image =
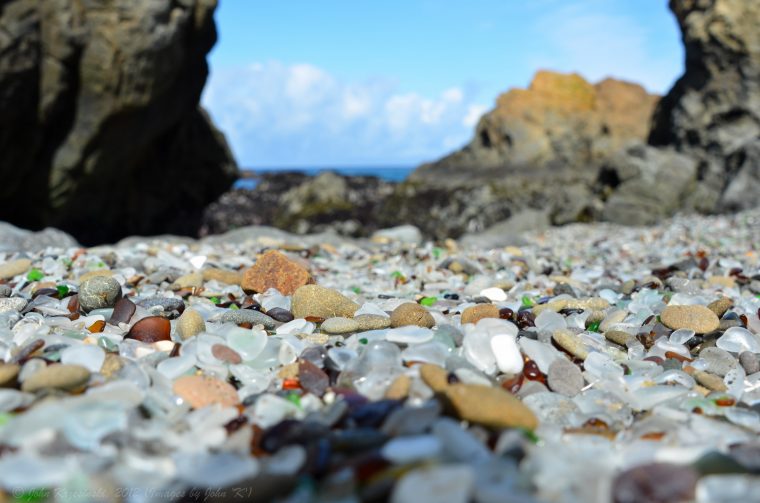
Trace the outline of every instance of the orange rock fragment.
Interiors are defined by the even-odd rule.
[[[276,250],[270,250],[262,255],[254,265],[245,271],[241,287],[248,292],[264,292],[270,288],[275,288],[284,295],[292,295],[296,289],[304,285],[314,283],[312,276],[307,268]]]

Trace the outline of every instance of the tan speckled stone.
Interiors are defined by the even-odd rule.
[[[704,306],[698,305],[679,305],[673,306],[669,305],[665,307],[660,315],[661,322],[667,327],[675,330],[680,329],[689,329],[699,334],[706,334],[719,328],[720,321],[714,312]]]
[[[227,284],[236,285],[240,285],[242,280],[242,275],[240,272],[216,268],[207,268],[202,271],[204,281],[212,281],[212,280]]]
[[[173,392],[185,401],[192,407],[198,409],[209,405],[218,404],[225,407],[238,405],[239,401],[238,394],[234,387],[228,383],[217,378],[208,376],[193,375],[178,378],[173,385]]]
[[[340,335],[355,332],[359,330],[359,324],[354,319],[342,317],[333,317],[325,320],[321,325],[321,330],[329,334]]]
[[[421,378],[425,384],[435,392],[442,392],[449,386],[448,379],[448,375],[446,370],[439,366],[434,364],[422,364],[419,369]]]
[[[617,344],[624,346],[628,343],[627,342],[634,338],[634,336],[624,331],[616,330],[605,331],[604,334],[605,338]]]
[[[493,304],[479,304],[466,308],[461,315],[461,324],[476,323],[482,319],[487,318],[499,318],[499,310],[497,306]]]
[[[568,330],[558,330],[553,333],[552,337],[557,343],[561,347],[577,358],[585,360],[588,355],[588,351],[586,347],[578,336]]]
[[[727,387],[723,379],[717,375],[702,371],[696,370],[698,371],[694,371],[692,375],[698,383],[709,389],[713,391],[723,392],[727,391]]]
[[[445,392],[447,399],[460,419],[492,428],[526,428],[533,431],[538,425],[538,420],[532,411],[518,398],[501,388],[470,384],[457,383],[449,386]]]
[[[355,317],[354,319],[357,323],[359,327],[359,331],[364,331],[385,329],[390,327],[390,318],[387,316],[368,314],[364,314]]]
[[[177,334],[184,340],[194,336],[206,330],[205,322],[200,314],[192,308],[186,308],[182,315],[177,319],[176,330]]]
[[[25,259],[18,259],[0,264],[0,279],[10,279],[16,276],[27,272],[31,267],[33,261],[23,258]]]
[[[409,376],[405,374],[401,374],[395,379],[387,389],[384,396],[386,399],[397,400],[405,399],[408,395],[411,385],[411,380]]]
[[[714,301],[707,305],[707,308],[711,310],[716,316],[721,317],[733,306],[733,301],[727,297],[723,297],[715,301]]]
[[[431,314],[422,306],[416,303],[410,303],[400,304],[391,314],[390,321],[391,327],[395,328],[405,326],[417,326],[431,328],[435,325],[435,321]]]
[[[296,318],[305,318],[309,316],[322,318],[341,317],[353,318],[354,313],[360,306],[337,291],[317,285],[306,285],[297,289],[292,297],[292,307],[291,311]]]
[[[22,391],[29,392],[34,392],[45,389],[56,389],[72,391],[82,387],[88,382],[90,375],[89,369],[78,365],[54,364],[42,369],[28,377],[24,381],[22,385]]]
[[[190,288],[198,288],[203,286],[203,277],[202,273],[198,272],[193,272],[188,274],[183,275],[177,278],[172,286],[173,289]]]
[[[0,363],[0,387],[4,387],[12,385],[16,382],[16,378],[20,370],[20,366],[16,364],[10,363]]]

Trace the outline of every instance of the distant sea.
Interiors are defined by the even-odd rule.
[[[416,167],[409,167],[395,166],[391,167],[375,166],[366,166],[364,167],[313,167],[263,168],[243,169],[244,174],[258,174],[276,172],[294,172],[303,173],[310,176],[315,176],[326,171],[332,171],[345,176],[375,176],[382,179],[395,182],[402,182]],[[256,178],[241,178],[235,183],[235,188],[248,189],[254,189],[258,181]]]

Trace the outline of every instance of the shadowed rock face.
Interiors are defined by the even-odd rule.
[[[31,229],[51,224],[73,233],[84,244],[112,240],[126,235],[165,232],[188,234],[196,231],[203,208],[231,186],[238,172],[225,140],[198,105],[208,71],[205,57],[217,38],[213,18],[216,0],[116,0],[108,2],[67,0],[0,0],[0,176],[1,218]]]
[[[649,143],[655,146],[671,146],[698,161],[698,182],[689,203],[696,208],[705,211],[738,210],[756,205],[760,189],[760,28],[760,2],[743,0],[670,0],[670,6],[681,28],[686,57],[685,73],[660,103],[655,113]]]
[[[633,141],[646,139],[648,126],[657,98],[635,84],[609,79],[593,85],[576,74],[565,74],[543,71],[537,73],[528,89],[513,89],[499,96],[495,108],[480,119],[473,140],[462,149],[436,162],[422,166],[409,178],[414,181],[438,184],[448,184],[470,179],[474,177],[492,179],[505,174],[525,174],[525,168],[550,172],[570,170],[589,173],[591,165]]]

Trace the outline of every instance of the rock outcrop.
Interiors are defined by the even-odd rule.
[[[660,103],[655,114],[649,141],[652,146],[671,146],[698,161],[698,185],[690,198],[697,209],[709,211],[737,210],[756,205],[760,190],[760,28],[760,2],[744,0],[671,0],[670,5],[681,29],[686,55],[685,73]]]
[[[604,219],[624,223],[653,223],[660,217],[679,211],[696,211],[706,213],[734,211],[756,206],[760,195],[760,29],[760,3],[742,0],[671,0],[670,6],[680,26],[686,54],[685,73],[656,107],[647,146],[637,146],[610,159],[602,168],[603,185],[615,192],[606,203],[602,213]],[[656,209],[652,204],[658,198]]]
[[[380,208],[394,191],[395,184],[375,177],[346,177],[327,171],[313,177],[294,172],[266,173],[261,175],[255,188],[251,190],[236,189],[226,193],[205,210],[200,235],[216,234],[243,227],[266,225],[304,234],[328,231],[336,231],[348,236],[369,236],[373,231],[390,226],[378,216]]]
[[[589,172],[592,165],[633,141],[643,141],[648,135],[650,118],[658,98],[648,93],[639,85],[607,78],[593,86],[579,75],[540,71],[535,76],[528,89],[513,89],[498,97],[495,108],[480,119],[473,139],[468,145],[436,162],[424,165],[417,169],[409,179],[414,182],[450,184],[472,179],[472,177],[492,179],[508,175],[524,175],[527,168],[533,173],[542,170],[554,172],[569,170]]]
[[[197,104],[207,76],[206,55],[217,39],[213,17],[216,0],[117,0],[109,2],[81,2],[73,0],[8,0],[0,3],[0,178],[1,218],[30,229],[53,225],[70,232],[85,244],[115,239],[124,235],[166,232],[189,234],[196,232],[203,208],[232,185],[238,170],[223,136]]]

